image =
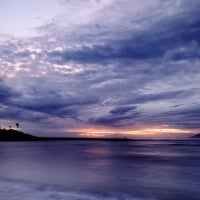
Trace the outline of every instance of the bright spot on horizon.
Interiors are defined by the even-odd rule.
[[[75,132],[79,133],[80,136],[93,137],[108,137],[112,136],[117,137],[129,137],[130,135],[130,138],[139,137],[141,136],[142,138],[145,137],[151,136],[158,137],[162,136],[165,137],[165,135],[163,135],[163,133],[168,134],[168,137],[174,134],[179,134],[177,135],[184,134],[194,134],[194,132],[192,131],[182,129],[164,128],[153,128],[137,130],[119,130],[115,129],[115,130],[110,129],[92,128],[79,128],[81,129],[76,129],[66,130],[68,131]]]

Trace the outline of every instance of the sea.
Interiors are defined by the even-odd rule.
[[[0,142],[0,200],[200,200],[200,140],[158,140],[154,141],[150,140],[140,141],[72,141],[49,141],[27,142]]]

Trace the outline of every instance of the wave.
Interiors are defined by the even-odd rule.
[[[111,196],[103,194],[97,194],[72,191],[65,190],[61,188],[53,187],[40,184],[20,181],[16,181],[0,179],[0,200],[6,200],[4,199],[15,200],[154,200],[152,199],[144,199],[133,197],[126,197],[126,196],[122,194],[115,196]]]

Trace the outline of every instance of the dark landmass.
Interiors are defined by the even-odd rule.
[[[11,129],[7,130],[8,129],[0,129],[0,142],[3,141],[46,141],[63,140],[91,140],[110,141],[128,141],[132,139],[122,138],[91,138],[73,137],[43,137],[31,136],[33,135],[23,133],[23,132]]]
[[[199,138],[200,140],[200,133],[198,134],[197,134],[191,137],[191,138],[195,138],[198,139]]]
[[[117,141],[121,142],[132,141],[157,141],[161,140],[164,141],[172,141],[177,139],[131,139],[125,137],[119,138],[97,138],[79,137],[39,137],[24,133],[20,131],[12,129],[0,129],[0,142],[9,141],[64,141],[68,140],[85,141]],[[200,138],[200,133],[189,138],[188,139]],[[179,139],[178,139],[179,141],[183,141]]]
[[[38,137],[33,136],[28,134],[26,134],[22,132],[12,129],[6,130],[8,129],[0,129],[0,141],[33,141],[38,140]]]

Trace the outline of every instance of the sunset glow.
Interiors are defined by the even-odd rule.
[[[200,0],[0,0],[0,200],[189,200],[200,200],[200,11]]]
[[[61,0],[4,0],[0,4],[0,125],[5,126],[19,122],[25,132],[35,135],[48,135],[76,137],[82,136],[93,137],[146,137],[151,138],[160,137],[164,138],[177,137],[186,138],[190,135],[200,133],[200,66],[200,44],[199,13],[200,1],[172,0],[163,1],[159,0],[90,0],[86,1],[80,0],[73,1]]]
[[[194,134],[194,132],[192,131],[182,129],[164,128],[143,129],[139,130],[114,130],[110,129],[92,128],[82,128],[84,129],[79,128],[81,129],[76,129],[66,130],[69,131],[79,133],[80,136],[93,137],[122,137],[124,136],[132,138],[137,137],[153,137],[151,136],[161,137],[165,136],[165,134],[171,135],[175,134]]]

